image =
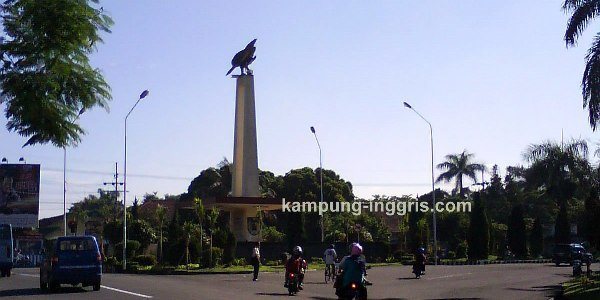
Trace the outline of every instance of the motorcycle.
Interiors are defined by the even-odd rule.
[[[413,270],[412,272],[414,273],[416,278],[419,279],[423,274],[424,276],[424,264],[413,263]]]
[[[582,274],[582,262],[579,260],[574,260],[573,263],[573,276],[576,277],[581,276]]]
[[[357,300],[366,300],[367,298],[367,290],[365,285],[364,282],[352,282],[339,294],[338,295],[339,299],[350,300],[356,299]]]
[[[290,296],[297,294],[299,291],[299,285],[298,274],[294,273],[289,273],[288,277],[288,281],[287,285],[288,289],[288,292]]]

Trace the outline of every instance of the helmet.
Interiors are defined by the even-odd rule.
[[[298,255],[302,255],[303,253],[303,251],[301,247],[299,246],[295,246],[293,249],[293,254]]]
[[[425,249],[422,247],[421,246],[418,250],[419,255],[420,254],[424,254],[425,253]]]
[[[336,248],[335,247],[334,243],[333,245],[332,243],[329,248],[332,249]]]
[[[361,255],[363,250],[362,246],[358,243],[352,243],[351,248],[351,255]]]

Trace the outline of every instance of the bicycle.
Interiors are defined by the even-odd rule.
[[[333,264],[326,264],[325,267],[325,283],[327,283],[330,281],[335,282],[336,274],[336,266]]]

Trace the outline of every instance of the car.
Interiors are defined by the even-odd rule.
[[[572,266],[573,260],[577,259],[583,261],[593,261],[593,258],[591,254],[587,252],[585,248],[580,244],[573,243],[571,244],[555,244],[553,251],[553,261],[557,267],[562,263],[567,263]]]
[[[44,253],[45,257],[40,269],[40,288],[43,290],[49,289],[53,291],[59,288],[61,284],[66,284],[88,286],[92,286],[94,291],[100,290],[102,274],[102,257],[95,237],[91,236],[68,236],[66,237],[59,237],[49,250]]]

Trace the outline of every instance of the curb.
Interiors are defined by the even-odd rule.
[[[439,262],[438,265],[476,265],[499,264],[539,264],[552,263],[552,259],[534,259],[530,260],[482,260],[468,261],[464,261],[456,262],[458,261],[446,262]]]

